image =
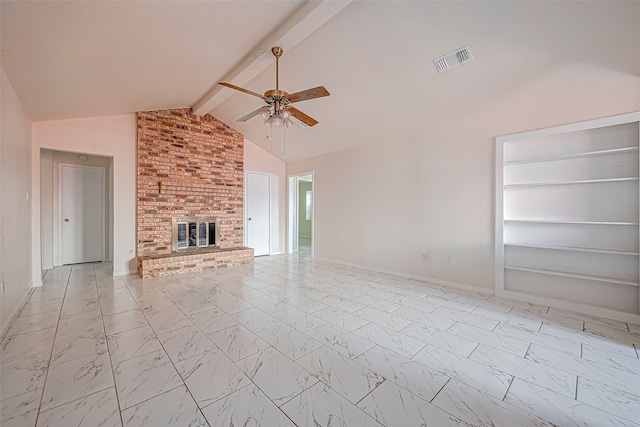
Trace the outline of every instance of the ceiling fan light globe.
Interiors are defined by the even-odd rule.
[[[281,127],[284,125],[284,119],[279,115],[278,114],[271,116],[268,120],[269,122],[272,126]]]

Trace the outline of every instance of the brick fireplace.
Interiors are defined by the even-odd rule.
[[[244,173],[243,168],[244,136],[210,115],[200,116],[192,114],[189,109],[137,112],[137,218],[136,222],[138,273],[144,278],[201,270],[219,266],[253,262],[253,249],[243,247],[243,221]],[[200,227],[194,231],[202,235],[195,244],[177,247],[172,236],[172,228],[181,218],[186,228]],[[209,240],[210,233],[215,233],[215,239]]]

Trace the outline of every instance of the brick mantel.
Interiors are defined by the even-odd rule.
[[[244,249],[237,262],[247,262],[246,248],[242,248],[243,240],[243,217],[244,175],[243,170],[244,136],[210,115],[200,116],[191,113],[189,109],[137,112],[137,256],[142,259],[162,259],[163,264],[171,264],[171,218],[176,217],[216,217],[219,230],[219,249]],[[226,250],[224,258],[233,264],[233,258]],[[181,272],[169,265],[167,271]],[[176,255],[184,259],[184,252]],[[156,275],[164,274],[156,270]]]

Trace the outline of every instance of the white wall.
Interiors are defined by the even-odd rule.
[[[285,251],[285,226],[286,182],[285,165],[283,161],[277,158],[251,142],[245,138],[244,145],[244,172],[260,172],[270,174],[271,195],[271,244],[270,250],[271,254],[282,253]]]
[[[40,231],[41,263],[42,269],[51,269],[54,265],[54,238],[53,234],[54,230],[54,191],[53,178],[54,174],[53,151],[49,150],[41,150],[40,157]]]
[[[24,112],[22,105],[4,70],[0,68],[1,72],[0,83],[0,121],[1,125],[0,138],[0,278],[5,284],[5,290],[0,299],[0,336],[5,332],[10,322],[22,305],[28,295],[32,281],[40,282],[40,275],[32,276],[31,254],[32,250],[32,231],[30,222],[31,212],[31,186],[32,182],[31,169],[31,122]]]
[[[135,224],[136,216],[136,122],[134,114],[40,122],[33,123],[33,152],[34,206],[40,206],[40,150],[45,149],[112,157],[113,177],[113,275],[120,275],[136,272],[135,246],[136,240]],[[39,209],[34,211],[32,227],[34,231],[40,229],[40,214]],[[37,240],[38,248],[34,247],[34,263],[39,265],[40,259],[39,234]]]
[[[494,284],[493,224],[494,208],[494,137],[501,135],[640,110],[640,77],[573,62],[565,65],[507,93],[500,94],[484,105],[470,105],[463,111],[451,112],[449,119],[432,128],[424,129],[411,140],[390,140],[287,164],[287,175],[314,170],[314,238],[315,256],[363,266],[431,279],[436,282],[492,288]],[[421,258],[423,252],[435,253],[435,263],[424,262]],[[449,256],[456,256],[456,264],[449,264]]]

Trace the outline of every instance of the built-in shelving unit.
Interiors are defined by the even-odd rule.
[[[496,294],[509,297],[551,304],[560,301],[562,306],[584,311],[592,308],[600,314],[640,314],[639,272],[640,268],[640,205],[639,170],[640,112],[496,138]]]

